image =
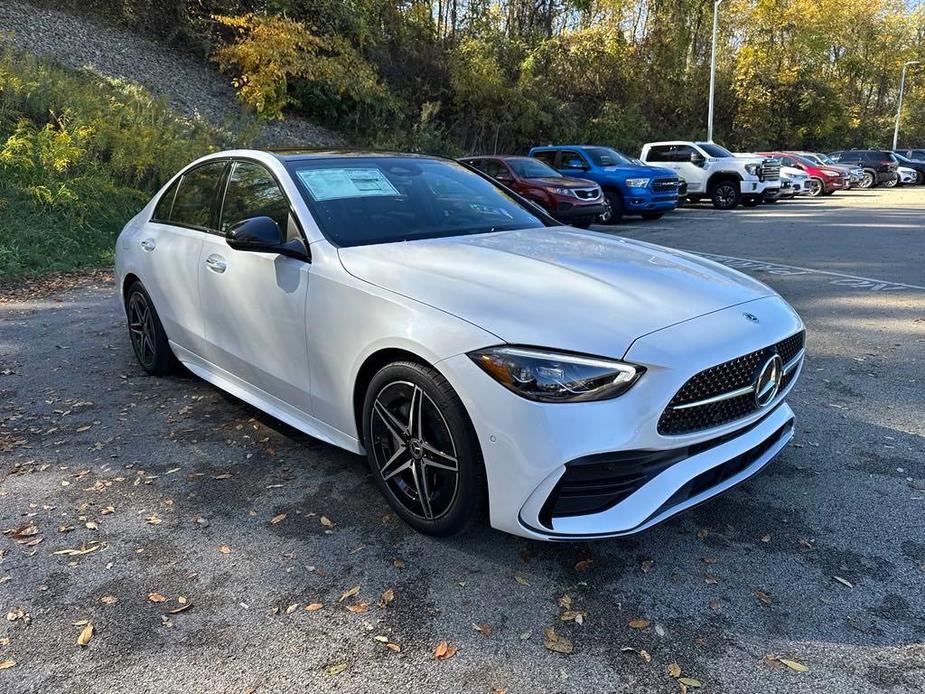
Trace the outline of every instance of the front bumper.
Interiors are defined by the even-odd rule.
[[[640,214],[650,212],[662,212],[669,211],[677,207],[679,198],[676,190],[670,193],[657,193],[649,189],[626,188],[622,192],[624,214]]]
[[[565,202],[560,202],[552,215],[558,221],[567,222],[584,219],[595,219],[607,210],[607,205],[603,202],[592,204],[576,204]]]
[[[607,401],[563,404],[536,403],[522,398],[504,389],[463,354],[442,361],[437,365],[461,398],[471,418],[481,446],[488,480],[491,526],[510,533],[536,539],[559,540],[616,536],[638,532],[724,491],[756,473],[781,451],[791,436],[793,414],[784,399],[798,377],[802,361],[785,389],[766,408],[721,426],[682,435],[663,435],[658,432],[658,419],[680,386],[695,374],[711,366],[767,346],[802,329],[802,322],[780,297],[768,297],[711,313],[655,332],[635,341],[622,357],[648,369],[639,382],[623,396]],[[610,508],[584,515],[549,517],[547,503],[572,461],[624,452],[665,452],[682,450],[695,452],[678,460]],[[760,317],[760,328],[742,317],[745,311]]]
[[[823,179],[823,187],[826,192],[832,192],[849,188],[848,177],[841,177],[839,178],[833,178]]]

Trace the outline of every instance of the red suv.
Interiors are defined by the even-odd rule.
[[[844,170],[819,164],[797,154],[785,152],[771,152],[769,153],[759,153],[763,156],[776,158],[781,160],[781,165],[803,170],[810,178],[808,183],[811,197],[817,197],[824,195],[830,195],[837,190],[845,190],[849,188],[849,176]]]
[[[509,156],[465,157],[459,161],[480,171],[527,199],[537,203],[558,221],[587,229],[607,208],[600,186],[596,183],[585,179],[566,177],[543,162],[531,157]]]

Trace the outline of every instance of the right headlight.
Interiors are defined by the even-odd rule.
[[[644,371],[643,367],[612,359],[524,347],[501,346],[474,351],[467,355],[488,374],[506,388],[527,399],[544,402],[581,402],[611,399],[625,393],[636,381]]]

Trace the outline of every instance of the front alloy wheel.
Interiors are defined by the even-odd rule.
[[[860,182],[860,187],[864,189],[868,189],[873,187],[875,183],[875,178],[873,173],[869,171],[865,171]]]
[[[484,493],[484,470],[475,436],[459,398],[442,376],[431,368],[408,362],[400,362],[386,367],[377,374],[368,388],[364,410],[364,437],[370,466],[381,490],[397,513],[417,530],[428,534],[444,536],[463,532],[480,515]]]
[[[736,207],[740,200],[740,193],[738,183],[730,180],[724,180],[714,185],[711,191],[711,197],[714,208],[724,210],[732,209]]]
[[[604,191],[607,207],[604,212],[599,215],[598,219],[599,223],[607,225],[618,223],[622,217],[623,213],[623,203],[620,194],[613,191]]]
[[[820,197],[824,192],[824,184],[820,179],[816,178],[812,178],[809,180],[810,196],[813,197]]]

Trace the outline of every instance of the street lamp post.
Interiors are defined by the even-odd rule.
[[[723,0],[714,0],[712,38],[711,63],[708,115],[708,123],[707,142],[713,142],[713,125],[715,85],[716,55],[719,6]]]
[[[906,71],[908,67],[921,64],[921,61],[916,60],[912,61],[909,61],[904,64],[902,70],[899,91],[899,96],[893,138],[892,149],[896,150],[898,146],[898,138],[900,123]]]

